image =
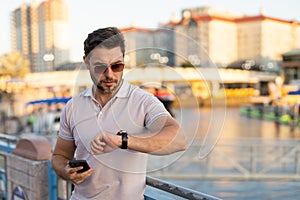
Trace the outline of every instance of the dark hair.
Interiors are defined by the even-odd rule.
[[[113,48],[119,46],[121,47],[121,50],[124,57],[125,51],[125,42],[124,37],[120,30],[118,28],[114,27],[109,27],[105,28],[101,28],[90,33],[84,42],[84,52],[85,56],[89,56],[88,55],[94,48],[98,46],[100,47]]]

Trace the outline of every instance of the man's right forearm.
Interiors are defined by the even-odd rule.
[[[62,178],[68,180],[69,178],[69,176],[66,171],[67,162],[73,158],[76,147],[74,141],[70,140],[66,140],[60,137],[58,137],[56,142],[56,146],[55,146],[51,161],[52,162],[52,166],[57,175]]]
[[[53,168],[57,175],[58,176],[65,180],[70,181],[76,185],[77,184],[79,184],[84,181],[90,176],[91,176],[94,171],[94,169],[90,168],[87,170],[83,172],[78,172],[84,167],[80,166],[76,167],[70,167],[67,162],[73,158],[67,157],[65,157],[61,155],[56,155],[54,154],[52,158],[52,164]]]
[[[52,166],[57,175],[65,180],[68,180],[69,178],[66,173],[65,170],[65,166],[66,168],[67,163],[69,160],[64,157],[60,155],[53,155],[52,158],[51,163],[52,161]]]

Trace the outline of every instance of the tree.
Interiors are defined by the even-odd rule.
[[[29,67],[29,61],[23,57],[23,55],[18,52],[11,52],[0,56],[0,79],[3,78],[2,81],[4,80],[5,84],[1,85],[0,90],[1,96],[3,97],[1,101],[4,99],[8,99],[10,107],[13,116],[15,113],[14,103],[15,101],[15,95],[20,91],[18,91],[20,87],[20,82],[23,86],[23,80],[22,80],[26,75],[26,74],[30,72]],[[5,102],[0,102],[3,103]]]
[[[26,74],[30,72],[29,67],[29,61],[23,57],[23,55],[18,52],[10,52],[12,53],[4,54],[4,55],[0,57],[0,76],[8,76],[12,79],[13,78],[23,78],[27,75]]]

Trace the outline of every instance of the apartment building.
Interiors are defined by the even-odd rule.
[[[243,14],[220,10],[209,7],[202,7],[182,10],[181,20],[172,20],[164,26],[174,30],[174,52],[180,52],[181,56],[176,59],[175,64],[179,65],[187,60],[203,66],[210,60],[219,66],[226,66],[234,61],[252,59],[256,60],[263,64],[267,63],[271,60],[281,60],[281,55],[289,50],[300,47],[300,23],[293,20],[285,20],[267,16],[261,11],[257,16],[248,16]],[[265,67],[272,67],[271,65]],[[189,47],[194,46],[194,48]]]
[[[13,50],[21,52],[30,62],[30,67],[32,72],[54,71],[59,65],[69,61],[69,50],[70,44],[69,37],[70,35],[68,7],[64,0],[47,0],[39,3],[35,0],[33,0],[30,5],[25,3],[11,13],[12,42]]]

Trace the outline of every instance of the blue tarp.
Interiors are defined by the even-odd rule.
[[[43,103],[49,104],[56,103],[64,103],[68,102],[71,98],[72,97],[69,97],[65,98],[58,98],[44,99],[31,101],[26,103],[26,105],[42,104]]]

